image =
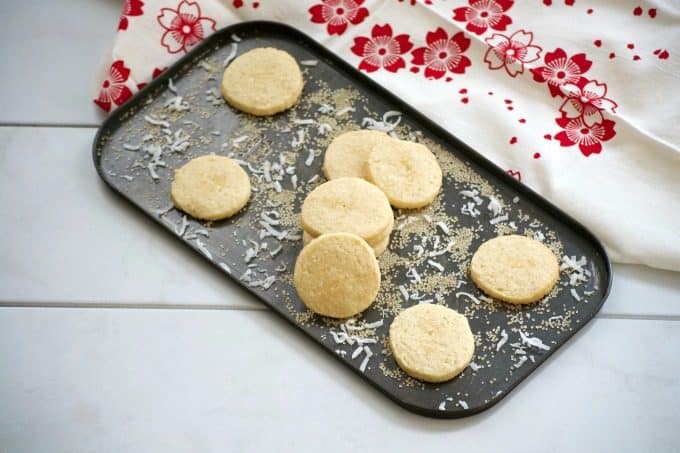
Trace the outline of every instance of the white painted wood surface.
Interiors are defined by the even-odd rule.
[[[262,305],[114,195],[98,179],[91,162],[90,148],[100,117],[91,103],[93,73],[112,41],[121,5],[117,0],[42,2],[34,0],[8,5],[6,22],[0,29],[0,58],[7,63],[0,93],[0,273],[0,452],[290,451],[411,451],[452,449],[470,451],[673,451],[680,443],[676,425],[680,415],[680,274],[636,266],[616,265],[611,296],[598,318],[496,408],[468,419],[443,421],[414,416],[384,398],[270,313]]]
[[[5,309],[0,312],[0,356],[5,364],[0,372],[0,399],[3,403],[0,442],[3,452],[46,452],[293,451],[297,452],[358,451],[573,452],[673,451],[680,439],[677,429],[680,398],[679,356],[680,334],[677,321],[620,320],[599,319],[590,324],[561,351],[497,406],[479,415],[460,420],[433,420],[406,412],[381,395],[269,312],[117,309],[60,309]]]
[[[23,0],[16,2],[3,2],[3,25],[0,29],[0,59],[3,71],[3,82],[0,86],[0,97],[3,106],[0,110],[0,123],[78,125],[97,126],[103,117],[91,100],[96,84],[93,75],[106,55],[110,50],[118,24],[122,2],[118,0],[81,0],[59,1]]]

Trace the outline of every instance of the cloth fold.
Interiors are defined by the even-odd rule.
[[[306,1],[284,0],[126,0],[108,65],[100,74],[95,101],[105,112],[115,109],[192,47],[221,27],[247,20],[275,20],[297,27],[370,76],[587,226],[601,239],[614,261],[636,263],[680,271],[680,65],[680,5],[650,1],[559,0],[525,1],[501,0],[312,0]]]

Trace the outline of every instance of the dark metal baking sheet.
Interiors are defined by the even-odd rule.
[[[502,399],[599,311],[610,289],[611,266],[600,242],[584,227],[414,109],[307,36],[281,23],[253,22],[230,26],[212,35],[118,109],[102,124],[92,148],[97,172],[111,188],[203,256],[364,379],[405,408],[432,417],[457,418],[483,411]],[[432,207],[417,211],[399,211],[389,249],[380,259],[383,281],[378,301],[358,318],[341,323],[311,314],[298,299],[291,283],[291,272],[302,244],[296,216],[307,192],[323,181],[321,166],[325,144],[342,130],[374,127],[385,119],[383,125],[401,121],[391,132],[395,136],[423,142],[433,149],[445,171],[444,188]],[[447,384],[426,384],[407,377],[395,363],[386,344],[387,331],[396,311],[417,303],[441,303],[466,314],[476,338],[475,364]],[[562,271],[557,289],[538,304],[518,308],[485,299],[467,276],[470,255],[485,239],[512,232],[532,235],[546,242],[560,256],[585,257],[585,264]],[[235,111],[222,101],[219,88],[224,59],[262,45],[284,49],[302,63],[306,86],[299,104],[289,111],[269,118],[257,118]],[[169,188],[173,170],[193,157],[213,152],[239,159],[248,170],[255,191],[248,206],[232,219],[204,224],[170,208]],[[266,161],[275,166],[282,159],[284,172],[278,187],[262,175]],[[503,209],[495,213],[487,207],[494,197]],[[287,230],[285,239],[268,235],[262,219],[276,235]],[[161,161],[154,169],[159,178],[154,180],[148,164]],[[250,257],[257,247],[265,243],[267,248]],[[585,277],[571,285],[574,273]],[[271,370],[272,385],[276,385],[276,370]]]

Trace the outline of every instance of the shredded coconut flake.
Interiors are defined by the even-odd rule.
[[[368,346],[364,346],[363,349],[364,347],[365,356],[359,368],[362,373],[366,370],[368,363],[373,354],[371,350]]]
[[[186,215],[182,215],[181,222],[179,226],[175,227],[175,231],[178,236],[182,237],[185,233],[189,224]]]
[[[330,124],[326,123],[321,123],[318,125],[317,132],[320,135],[325,135],[329,132],[332,131],[332,127]]]
[[[491,211],[494,216],[499,216],[501,213],[503,208],[500,202],[495,197],[491,196],[490,198],[489,196],[489,203],[487,207],[488,210]]]
[[[233,40],[236,41],[236,42],[230,44],[230,51],[229,53],[223,62],[223,67],[224,67],[228,66],[231,61],[235,58],[237,52],[238,46],[239,45],[235,43],[240,42],[240,38],[239,40]],[[232,35],[232,40],[233,38],[236,35]]]
[[[475,362],[471,362],[470,364],[470,368],[474,371],[478,371],[480,369],[484,367],[480,365],[479,365]]]
[[[522,344],[542,350],[549,351],[550,347],[544,344],[540,338],[536,337],[530,337],[521,330],[519,332]]]
[[[338,110],[335,114],[335,116],[338,117],[350,112],[354,112],[357,110],[353,107],[349,106]]]
[[[291,142],[291,146],[295,148],[303,144],[305,140],[305,134],[304,130],[300,129],[299,128],[296,132],[296,136]]]
[[[152,125],[159,126],[166,129],[170,126],[168,121],[162,120],[155,117],[151,115],[145,115],[144,117],[145,121]]]
[[[213,69],[211,65],[206,62],[206,61],[203,60],[199,62],[198,65],[204,69],[209,72]]]
[[[301,59],[300,64],[304,66],[308,66],[312,67],[317,65],[319,61],[315,60],[302,60]]]
[[[444,266],[441,264],[431,259],[426,262],[431,266],[434,267],[440,272],[443,272],[444,270]]]
[[[196,239],[196,244],[199,250],[207,257],[212,260],[212,256],[210,252],[206,247],[204,243],[199,239]]]
[[[468,409],[469,407],[466,401],[462,400],[459,400],[458,403],[463,409]]]
[[[450,234],[450,230],[446,224],[442,221],[440,221],[436,223],[436,225],[445,235],[449,235]]]
[[[480,304],[480,300],[478,298],[471,294],[466,292],[457,292],[456,295],[457,298],[461,296],[464,296],[468,298],[473,302],[478,305]]]
[[[501,222],[507,221],[509,217],[507,216],[509,215],[503,215],[491,219],[489,222],[490,224],[494,225]]]
[[[508,340],[508,335],[504,328],[501,333],[501,338],[497,344],[496,346],[496,350],[497,352],[506,344]]]
[[[305,161],[305,165],[309,167],[310,166],[311,166],[315,157],[315,150],[313,149],[309,149],[309,152],[307,157]]]
[[[524,365],[528,359],[527,358],[526,356],[521,356],[519,360],[515,365],[514,363],[514,368],[517,369]]]
[[[405,301],[408,301],[409,299],[409,294],[407,290],[405,289],[404,285],[399,285],[398,288],[402,295]]]
[[[330,113],[334,110],[333,106],[332,106],[328,104],[321,104],[317,111],[318,112],[322,114],[326,114]]]
[[[419,283],[421,282],[421,278],[416,269],[412,267],[406,272],[406,276],[410,281],[412,283]]]
[[[475,203],[473,202],[466,202],[461,209],[461,213],[464,214],[468,215],[474,218],[480,215],[480,211],[477,208]]]
[[[479,193],[477,189],[474,189],[470,190],[465,190],[458,192],[465,197],[473,200],[476,205],[480,205],[483,203],[483,199],[479,196]]]

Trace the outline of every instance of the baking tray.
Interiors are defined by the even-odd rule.
[[[104,122],[93,143],[95,168],[107,185],[254,295],[366,381],[408,410],[431,417],[454,418],[474,414],[493,406],[535,370],[598,312],[607,296],[611,279],[610,263],[601,244],[588,230],[465,144],[306,35],[286,25],[269,22],[248,22],[227,27],[210,36],[117,110]],[[436,155],[445,173],[442,192],[430,207],[413,211],[395,211],[396,221],[388,251],[379,258],[383,279],[378,300],[361,315],[341,322],[314,315],[303,307],[291,283],[295,259],[302,246],[298,212],[306,194],[324,180],[321,169],[325,147],[337,133],[363,127],[388,129],[392,135],[425,143]],[[399,310],[418,303],[442,303],[468,316],[477,347],[472,365],[458,377],[444,384],[426,384],[408,377],[397,366],[386,343],[389,324]],[[514,232],[533,236],[545,242],[560,258],[567,255],[557,288],[543,300],[531,306],[515,307],[486,298],[468,278],[469,257],[484,240]],[[300,102],[291,110],[265,119],[236,112],[222,101],[219,87],[225,61],[250,49],[267,45],[288,51],[301,63],[306,84]],[[254,192],[249,205],[235,217],[219,222],[199,222],[172,208],[169,193],[173,170],[192,158],[212,152],[238,159],[251,176]]]

